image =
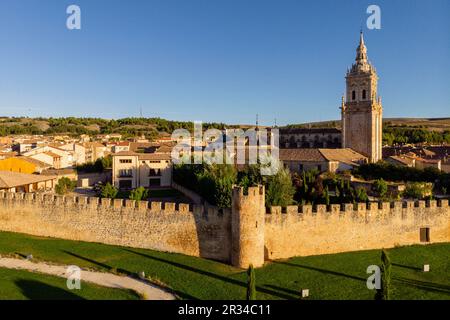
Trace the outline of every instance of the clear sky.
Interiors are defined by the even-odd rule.
[[[450,117],[450,0],[397,0],[381,1],[347,0],[311,1],[289,0],[80,0],[1,0],[0,8],[0,116],[76,116],[113,118],[139,116],[140,108],[145,117],[161,117],[174,120],[196,120],[232,123],[254,123],[257,112],[263,124],[281,124],[338,119],[340,102],[345,86],[345,72],[354,60],[361,26],[364,31],[369,58],[380,74],[379,93],[382,97],[385,117]],[[66,7],[71,4],[80,5],[82,13],[82,29],[69,31],[66,27]],[[381,30],[366,29],[367,6],[374,3],[381,7]]]

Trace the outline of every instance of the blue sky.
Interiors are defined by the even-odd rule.
[[[257,112],[263,124],[281,124],[338,119],[340,102],[345,86],[345,72],[354,60],[360,27],[364,30],[369,57],[380,75],[379,92],[383,100],[385,117],[450,117],[450,0],[401,0],[379,1],[347,0],[310,1],[288,0],[129,0],[1,0],[0,8],[0,116],[91,116],[109,118],[138,116],[141,107],[144,116],[181,120],[196,120],[232,123],[253,123]],[[71,31],[66,28],[66,7],[71,4],[80,5],[82,12],[82,29]],[[366,30],[367,8],[371,3],[381,6],[382,30]]]

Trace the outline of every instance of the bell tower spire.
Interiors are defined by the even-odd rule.
[[[370,162],[376,162],[382,158],[382,108],[381,101],[378,96],[377,89],[378,77],[375,69],[368,60],[366,47],[363,33],[361,30],[360,35],[359,44],[356,50],[356,57],[355,62],[347,72],[346,79],[346,97],[341,106],[343,137],[342,139],[344,148],[350,148],[368,157]]]

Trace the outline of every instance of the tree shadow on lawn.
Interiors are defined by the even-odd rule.
[[[128,249],[122,249],[128,252],[157,261],[162,263],[167,264],[189,271],[196,273],[216,279],[222,281],[235,285],[242,287],[247,288],[247,283],[242,281],[237,280],[223,276],[207,271],[203,270],[190,266],[185,265],[180,263],[153,256]],[[256,286],[257,291],[264,293],[269,295],[276,296],[282,299],[293,299],[292,295],[288,295],[265,288],[260,286]],[[184,293],[180,293],[181,297],[188,295],[187,299],[199,299]]]
[[[362,281],[366,282],[368,280],[365,278],[351,275],[335,271],[323,269],[315,267],[308,266],[291,263],[287,262],[279,261],[271,261],[276,264],[281,264],[289,266],[307,269],[315,271],[326,274],[348,278],[353,280]]]
[[[392,265],[397,267],[404,268],[416,271],[422,271],[422,269],[418,267],[411,266],[405,265],[394,263],[392,263]]]
[[[415,287],[423,290],[432,292],[443,293],[449,295],[450,295],[450,286],[448,285],[438,284],[430,282],[423,281],[410,279],[401,277],[393,277],[393,280],[405,285]]]
[[[114,268],[104,263],[99,262],[95,260],[79,255],[69,251],[63,250],[61,250],[65,253],[69,255],[88,262],[98,266],[103,269],[110,271]],[[134,274],[135,273],[122,269],[116,269],[118,273],[121,273],[129,276],[133,276]]]
[[[25,297],[31,300],[85,300],[85,299],[73,293],[60,288],[49,285],[39,281],[31,280],[20,279],[14,282],[19,288]]]

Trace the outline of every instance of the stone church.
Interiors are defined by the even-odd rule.
[[[369,62],[363,34],[361,31],[359,44],[356,50],[356,59],[351,68],[347,70],[346,79],[346,93],[342,100],[341,108],[342,126],[342,130],[335,128],[280,128],[280,148],[287,149],[320,148],[347,148],[367,157],[368,161],[375,162],[382,159],[382,108],[381,99],[377,93],[377,86],[378,78],[376,70],[373,65]]]

